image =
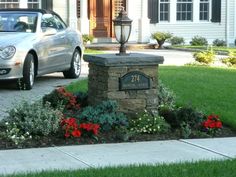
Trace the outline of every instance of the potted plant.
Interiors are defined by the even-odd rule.
[[[155,32],[157,33],[153,33],[151,36],[152,38],[156,40],[158,44],[158,48],[162,48],[163,45],[166,40],[171,38],[172,36],[172,34],[168,32]]]

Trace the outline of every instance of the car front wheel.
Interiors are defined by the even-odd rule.
[[[33,55],[29,53],[26,57],[23,68],[23,78],[18,81],[18,85],[19,89],[26,90],[31,90],[33,88],[35,77],[35,72],[34,57]]]
[[[71,62],[71,66],[69,70],[65,71],[63,71],[63,74],[65,78],[78,78],[80,76],[81,68],[81,55],[78,49],[75,49],[74,53],[73,54]]]

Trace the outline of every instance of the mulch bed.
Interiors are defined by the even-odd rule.
[[[76,138],[64,138],[62,135],[58,134],[45,137],[35,137],[31,139],[26,141],[23,145],[16,145],[12,142],[0,137],[0,150],[13,149],[35,148],[59,146],[75,145],[94,144],[113,143],[130,142],[147,141],[168,140],[174,140],[184,138],[180,136],[180,132],[176,131],[166,134],[142,134],[128,135],[130,136],[125,135],[121,136],[121,134],[117,132],[111,131],[112,132],[104,133],[100,133],[97,138],[86,137]],[[224,127],[213,137],[236,137],[236,131],[231,130],[229,127]],[[211,136],[207,137],[202,137],[193,136],[188,138],[208,138]],[[5,131],[0,129],[0,132]]]

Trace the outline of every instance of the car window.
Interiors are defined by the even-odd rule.
[[[48,14],[44,14],[42,18],[41,26],[43,30],[48,27],[56,29],[58,31],[63,30],[67,27],[63,21],[56,15]]]
[[[0,32],[27,32],[31,33],[36,32],[37,16],[37,14],[33,13],[16,12],[12,11],[10,12],[0,12]]]

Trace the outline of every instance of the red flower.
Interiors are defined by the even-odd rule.
[[[73,137],[81,137],[81,132],[79,130],[75,130],[71,133]]]

